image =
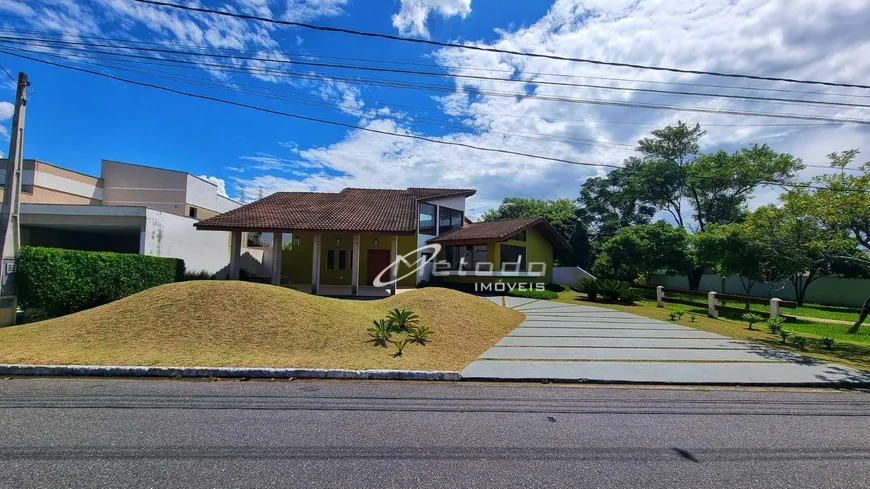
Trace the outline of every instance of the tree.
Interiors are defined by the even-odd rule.
[[[624,170],[617,168],[604,177],[595,177],[587,179],[581,187],[580,196],[578,200],[577,219],[588,229],[591,240],[602,243],[614,235],[622,228],[635,225],[650,223],[657,209],[650,205],[642,203],[640,193],[631,186],[631,181]]]
[[[638,277],[643,277],[648,284],[652,274],[659,272],[670,273],[684,273],[693,266],[689,254],[689,235],[684,229],[675,227],[664,221],[654,223],[623,228],[603,245],[601,253],[593,266],[593,274],[614,277],[624,280],[633,280]]]
[[[510,197],[504,199],[498,207],[491,209],[482,215],[482,221],[489,221],[503,219],[543,217],[572,245],[572,251],[559,254],[556,260],[561,264],[588,267],[589,251],[589,243],[587,231],[579,222],[576,215],[577,207],[570,199],[563,199],[549,200],[543,199]]]
[[[737,275],[747,295],[751,295],[751,290],[756,283],[767,283],[770,290],[771,285],[782,280],[783,271],[777,264],[776,258],[766,246],[758,229],[742,223],[733,223],[726,225],[710,225],[702,232],[693,236],[697,261],[714,265],[716,272],[722,275]]]

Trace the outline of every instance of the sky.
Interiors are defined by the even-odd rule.
[[[506,197],[576,198],[584,180],[624,161],[638,139],[657,128],[682,120],[706,127],[703,151],[733,150],[758,143],[802,158],[806,164],[824,165],[828,153],[856,147],[870,153],[870,126],[593,104],[582,101],[629,102],[709,109],[814,115],[832,118],[870,119],[868,109],[727,99],[547,84],[552,81],[612,87],[688,91],[870,104],[869,90],[757,81],[604,66],[361,37],[158,7],[125,0],[0,0],[0,36],[17,38],[13,44],[0,40],[0,49],[104,73],[277,111],[387,132],[590,163],[582,166],[444,145],[298,119],[180,95],[0,54],[0,64],[12,75],[27,71],[31,82],[26,125],[25,156],[98,176],[101,158],[181,170],[212,180],[231,197],[249,200],[278,191],[337,191],[345,187],[402,188],[413,186],[476,188],[478,192],[468,203],[468,214],[474,218]],[[624,63],[852,83],[870,81],[870,1],[786,0],[630,0],[171,0],[179,3],[273,18],[456,43]],[[155,43],[172,50],[211,49],[257,59],[193,58],[187,65],[163,66],[153,61],[108,62],[90,53],[19,39],[33,36],[96,43],[102,38]],[[15,84],[0,72],[0,151],[7,152]],[[461,76],[423,76],[326,67],[317,64],[354,64]],[[760,189],[752,206],[775,201],[778,189]],[[800,177],[809,178],[824,170],[807,168]],[[232,63],[233,71],[215,68],[216,63]],[[748,91],[746,87],[787,91]]]

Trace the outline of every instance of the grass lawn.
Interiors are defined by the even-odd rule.
[[[0,363],[201,366],[317,367],[322,368],[460,370],[525,319],[523,314],[468,294],[441,288],[425,288],[378,300],[345,300],[313,296],[293,290],[266,285],[232,281],[192,281],[159,286],[100,307],[50,320],[0,329]],[[421,316],[421,324],[433,329],[432,341],[425,346],[408,345],[402,357],[393,358],[394,346],[387,349],[369,345],[366,328],[393,308],[407,308]]]
[[[802,306],[794,308],[783,308],[783,313],[787,315],[808,317],[826,319],[855,322],[860,314],[861,307],[831,306],[810,303],[806,303]],[[676,293],[668,293],[666,290],[666,297],[671,297],[689,300],[695,302],[706,311],[707,299],[703,297],[693,296]],[[750,304],[750,311],[769,312],[769,304]],[[737,307],[741,308],[745,307],[745,303],[737,301],[726,301],[728,307]],[[642,289],[644,294],[651,299],[655,299],[655,291],[646,289]]]
[[[631,313],[646,317],[667,321],[670,312],[677,309],[682,309],[686,312],[679,324],[738,339],[787,350],[804,355],[865,370],[870,370],[870,325],[863,326],[858,334],[850,335],[845,333],[849,326],[845,325],[804,321],[786,324],[785,329],[808,338],[806,350],[801,350],[791,344],[782,345],[779,338],[768,333],[765,324],[756,324],[753,331],[748,330],[745,322],[739,320],[739,315],[722,314],[718,320],[706,316],[706,306],[695,308],[684,305],[666,304],[666,308],[657,308],[655,301],[643,300],[634,305],[608,304],[588,301],[585,294],[579,294],[571,290],[564,290],[555,301],[576,304],[587,304]],[[836,343],[832,349],[825,349],[820,340],[824,335],[835,339]],[[696,312],[696,322],[690,322],[690,312]]]

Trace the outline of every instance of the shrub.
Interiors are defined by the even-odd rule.
[[[589,299],[593,301],[597,299],[598,289],[597,284],[597,280],[593,279],[582,279],[577,281],[575,285],[575,289],[579,292],[586,293]]]
[[[596,287],[598,294],[600,294],[605,302],[617,302],[620,298],[624,296],[628,287],[623,283],[614,279],[600,279],[596,281]]]
[[[831,338],[829,337],[825,337],[821,339],[823,346],[827,349],[831,349],[835,345],[835,341]]]
[[[697,318],[697,314],[695,313],[690,313],[690,322],[696,322]]]
[[[619,300],[627,304],[632,304],[643,299],[644,295],[642,291],[637,289],[633,289],[626,287]]]
[[[411,343],[415,343],[424,346],[430,341],[432,335],[432,331],[428,327],[424,326],[417,326],[419,327],[412,328],[408,330],[408,338]]]
[[[184,277],[184,260],[141,255],[106,252],[95,252],[37,247],[23,247],[19,255],[17,278],[19,289],[19,300],[22,307],[42,309],[51,316],[58,316],[102,305],[152,287],[178,281]]]
[[[775,318],[769,318],[766,322],[768,329],[770,333],[775,335],[781,333],[783,322],[784,324],[784,319],[780,317]]]
[[[778,335],[780,336],[782,344],[786,344],[787,339],[795,333],[785,330],[780,327],[778,331]]]
[[[541,299],[546,300],[558,298],[559,294],[555,292],[547,290],[531,290],[527,289],[523,290],[517,289],[513,289],[506,294],[513,297],[519,297],[535,299]]]
[[[741,316],[741,318],[748,323],[748,329],[753,331],[753,324],[763,321],[762,317],[756,314],[752,313],[746,313]]]
[[[803,336],[796,335],[791,338],[792,343],[796,345],[799,349],[804,350],[806,346],[807,340],[807,338]]]
[[[392,334],[394,329],[390,322],[383,319],[373,321],[374,326],[367,329],[370,339],[367,341],[376,346],[387,347],[388,342],[391,342]]]
[[[407,338],[401,338],[403,339],[392,341],[392,342],[396,347],[397,352],[393,354],[393,357],[398,357],[403,355],[403,350],[411,341]]]
[[[393,329],[393,330],[401,332],[407,332],[412,328],[419,324],[419,316],[412,312],[406,309],[400,309],[396,308],[388,312],[387,321]]]
[[[546,290],[558,293],[563,292],[567,287],[563,285],[559,284],[549,283],[544,285]]]
[[[209,272],[206,270],[201,270],[193,271],[185,270],[185,271],[180,281],[206,280],[214,280],[217,276],[213,273]]]

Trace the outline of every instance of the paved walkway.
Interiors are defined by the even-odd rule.
[[[463,378],[514,380],[543,379],[696,384],[771,384],[794,385],[827,384],[837,382],[870,383],[870,374],[841,366],[824,363],[786,351],[773,349],[681,325],[599,307],[508,297],[490,297],[491,301],[511,307],[526,314],[528,319],[462,371]]]

